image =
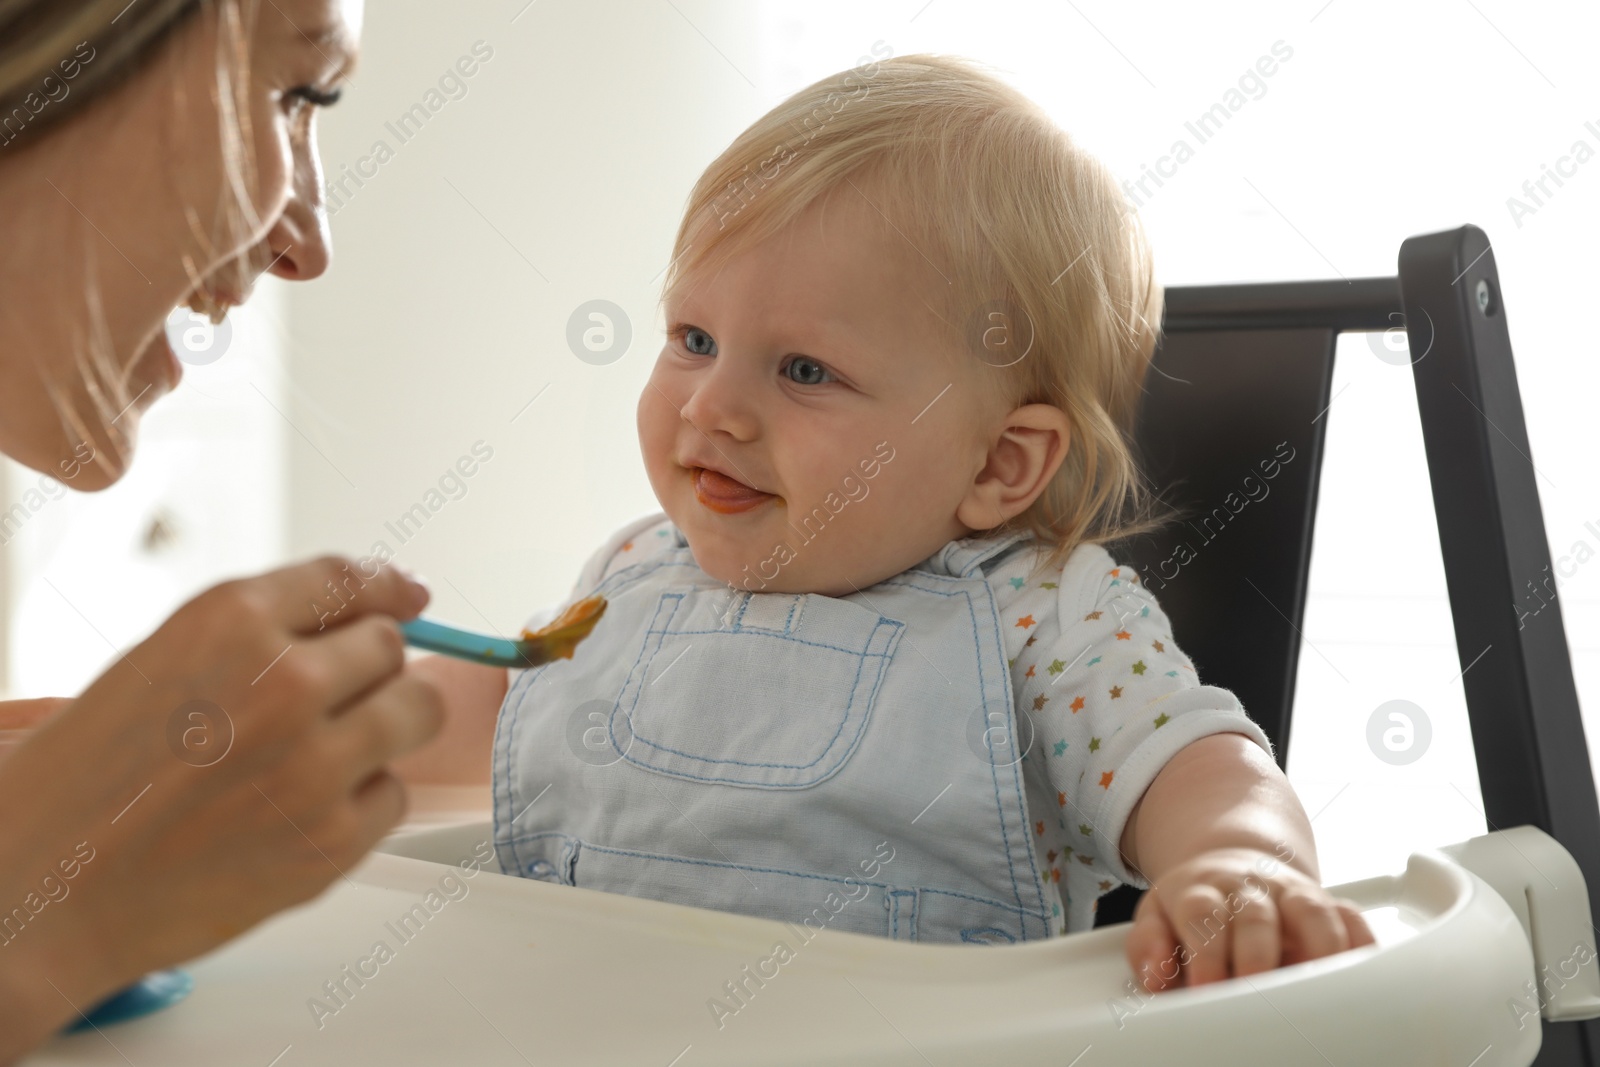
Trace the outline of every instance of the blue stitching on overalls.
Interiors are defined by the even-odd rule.
[[[825,757],[838,739],[850,717],[848,713],[841,719],[838,727],[821,753],[805,764],[792,764],[716,758],[681,751],[665,745],[658,744],[644,737],[635,731],[634,737],[650,747],[662,751],[669,752],[702,762],[731,764],[753,767],[768,767],[780,769],[805,769],[813,766]],[[866,660],[883,660],[887,658],[881,653],[862,653],[853,654],[856,661],[856,672],[849,693],[846,709],[854,706]],[[773,640],[787,640],[783,638],[764,634],[751,634],[752,637],[769,637]],[[881,667],[879,683],[873,687],[873,696],[881,682]],[[680,634],[685,631],[674,632]]]
[[[926,887],[918,887],[922,895],[938,895],[955,897],[987,905],[1010,914],[1020,921],[1029,917],[1027,910],[1006,902],[957,891]]]
[[[801,770],[813,767],[829,755],[851,718],[848,709],[856,705],[859,688],[867,659],[880,661],[877,676],[864,702],[857,733],[864,727],[884,680],[883,663],[890,659],[887,651],[870,652],[887,627],[891,635],[881,641],[891,647],[897,644],[897,635],[903,631],[904,624],[880,615],[866,641],[864,650],[856,650],[790,637],[783,637],[767,632],[744,633],[748,637],[804,644],[839,652],[856,659],[856,672],[850,688],[846,714],[822,751],[808,762],[799,764],[717,758],[687,752],[652,741],[635,730],[632,735],[634,739],[655,750],[672,753],[698,762],[758,768]],[[654,619],[623,687],[623,694],[633,687],[633,674],[650,645],[649,636],[660,636],[651,654],[651,662],[659,655],[666,636],[695,636],[726,633],[720,630],[668,630],[685,594],[662,594],[661,603],[671,598],[679,603],[658,630]],[[689,779],[712,782],[729,782],[729,779],[665,770],[640,761],[624,753],[623,758],[636,766]],[[789,784],[762,784],[768,788],[806,788],[828,776],[823,776],[803,783]],[[622,749],[616,741],[614,726],[618,708],[614,709],[610,733],[615,748]],[[637,707],[637,694],[631,705]],[[656,618],[661,615],[659,603]],[[642,676],[639,688],[643,688]]]
[[[963,572],[963,578],[982,569],[984,564],[992,562],[997,564],[1020,551],[1029,551],[1031,540],[1026,534],[1018,533],[1014,538],[987,551],[977,553]],[[1044,925],[1044,936],[1048,939],[1051,919],[1046,910],[1046,901],[1040,889],[1044,882],[1038,870],[1032,839],[1025,836],[1025,850],[1039,903],[1036,915]],[[984,588],[989,594],[990,616],[1000,654],[1004,657],[1004,643],[999,631],[999,621],[995,611],[995,600],[985,572]],[[1026,817],[1027,812],[1025,786],[1018,763],[1012,763],[1013,781],[1022,811]],[[1008,703],[1015,720],[1015,695],[1012,690],[1009,672],[1001,672]],[[1023,930],[1024,940],[1028,940],[1025,923]]]
[[[747,870],[765,875],[784,875],[791,878],[809,878],[814,881],[827,881],[841,885],[859,885],[882,889],[886,894],[903,890],[887,881],[868,881],[863,878],[842,878],[780,867],[759,867],[753,864],[739,864],[655,853],[626,848],[613,848],[582,840],[581,848],[602,853],[690,865],[694,867],[719,867],[730,870]],[[958,889],[937,889],[915,885],[915,891],[922,896],[946,896],[983,905],[1017,918],[1027,918],[1027,912],[1013,904],[973,893],[963,893]],[[557,830],[535,830],[516,838],[521,845],[547,837],[571,838],[570,834]]]
[[[906,890],[891,883],[867,880],[854,876],[847,878],[786,869],[690,858],[600,845],[580,838],[582,849],[592,851],[642,859],[670,861],[692,865],[775,874],[831,883],[865,885],[883,889],[887,892]],[[933,894],[966,900],[1012,914],[1026,914],[1026,912],[1005,901],[958,891],[917,886],[916,891],[923,895]],[[522,845],[541,838],[553,837],[570,838],[574,836],[558,830],[543,830],[519,835],[515,840]]]
[[[507,714],[500,716],[497,722],[495,742],[492,759],[499,759],[502,737],[505,741],[505,767],[504,778],[506,794],[506,815],[503,823],[498,804],[492,805],[495,838],[497,845],[500,840],[503,826],[508,839],[511,832],[511,812],[514,801],[515,784],[510,772],[512,744],[516,719],[520,710],[520,701],[512,702],[511,698],[522,680],[520,676],[508,689],[508,694],[502,705],[502,709],[509,709]],[[513,868],[520,869],[514,861]]]
[[[791,789],[808,788],[830,776],[848,754],[846,751],[826,773],[805,782],[789,783],[744,783],[725,777],[692,774],[686,771],[670,771],[636,760],[624,753],[623,758],[637,766],[656,772],[693,780],[729,784],[758,785],[763,788],[778,789]],[[701,762],[735,764],[752,767],[768,767],[778,769],[804,769],[818,762],[832,749],[847,720],[847,715],[822,753],[807,764],[795,765],[711,758],[679,752],[666,746],[657,745],[635,734],[635,738],[658,750],[673,752]],[[862,716],[863,722],[857,733],[865,726],[865,719],[874,705],[884,680],[884,672],[881,668],[865,702],[867,710]],[[858,662],[857,678],[852,687],[852,694],[859,688],[860,672],[867,658],[884,659],[881,654],[869,657],[863,655]]]
[[[1004,938],[1009,942],[1014,943],[1017,939],[1007,932],[997,927],[976,927],[961,929],[960,935],[963,942],[988,944],[993,943],[985,939],[968,935],[991,932]]]
[[[738,631],[741,637],[760,638],[808,645],[853,656],[865,656],[884,659],[884,654],[865,652],[855,649],[792,637],[788,637],[760,628]],[[726,635],[732,631],[716,629],[708,630],[666,630],[658,631],[651,629],[646,635],[659,633],[665,636],[691,636]],[[878,627],[885,625],[896,627],[904,627],[902,622],[879,616]],[[877,626],[869,637],[868,645],[877,633]],[[684,594],[663,594],[664,597],[680,597]]]
[[[512,772],[512,758],[516,725],[521,713],[522,700],[511,702],[514,695],[519,697],[532,687],[537,677],[550,665],[546,664],[524,672],[509,689],[505,703],[510,703],[511,712],[506,718],[505,776],[506,786],[506,831],[509,836],[513,828],[516,782]],[[521,862],[513,836],[510,840],[512,867],[521,871]],[[497,807],[492,807],[495,837],[499,838],[501,824]],[[503,724],[497,723],[497,735]]]
[[[749,591],[741,594],[743,599],[738,613],[730,630],[717,632],[743,632],[743,620],[746,612],[755,594]],[[792,625],[795,613],[802,602],[801,595],[791,594],[791,607],[785,619],[782,636],[786,638],[790,637],[792,633]],[[757,630],[764,630],[770,633],[773,628],[767,627],[756,627]]]
[[[649,650],[651,663],[668,633],[665,628],[680,607],[686,594],[665,594],[658,600],[654,615],[634,661],[630,666],[607,723],[607,732],[615,750],[623,754],[621,758],[628,758],[616,735],[615,726],[622,699],[634,686],[634,677]],[[669,600],[674,602],[667,614],[667,621],[660,630],[655,629],[656,620],[660,619]],[[652,635],[660,638],[655,643],[655,650],[650,652]],[[630,732],[635,740],[638,736],[631,726],[632,716],[630,711]],[[633,707],[637,706],[638,698],[636,694],[633,698]],[[643,688],[643,680],[641,675],[639,688]],[[648,674],[648,663],[644,671]]]
[[[999,768],[991,759],[990,763],[998,821],[1008,862],[1008,869],[1019,914],[1023,920],[1021,926],[1024,941],[1029,939],[1025,920],[1030,916],[1039,918],[1049,926],[1044,916],[1045,906],[1031,840],[1025,841],[1029,867],[1039,899],[1039,910],[1032,913],[1022,901],[1014,850],[1006,826],[1005,813],[1000,793]],[[983,653],[977,639],[978,632],[971,592],[965,589],[951,591],[932,588],[898,576],[882,583],[910,588],[940,596],[962,596],[966,602],[973,630],[975,657],[979,672],[978,690],[987,708],[986,680],[983,676]],[[1026,821],[1028,810],[1018,768],[1013,763],[1013,781],[1020,812]],[[990,607],[990,621],[999,654],[1004,657],[1004,643],[999,631],[993,596],[991,591],[988,600]],[[1015,703],[1009,677],[1002,671],[1005,705],[1015,719]],[[964,580],[926,572],[916,572],[940,581]]]
[[[739,594],[742,598],[739,611],[730,628],[725,631],[720,630],[714,632],[744,632],[743,619],[756,593],[751,590]],[[791,599],[791,606],[786,616],[781,636],[788,637],[792,634],[794,617],[802,602],[802,597],[809,594],[769,594],[773,595],[789,595]],[[753,628],[771,634],[775,632],[772,627],[758,627]]]
[[[512,769],[516,725],[521,713],[521,699],[551,663],[525,671],[510,687],[501,708],[509,707],[510,711],[505,723],[497,722],[496,733],[496,745],[503,725],[506,738],[505,755],[506,811],[504,827],[514,869],[521,871],[521,859],[517,847],[518,838],[514,835],[515,809],[517,789]],[[612,597],[629,583],[630,571],[634,580],[643,580],[659,561],[648,559],[628,566],[603,579],[589,595],[602,594]],[[498,846],[502,826],[497,805],[492,804],[493,832]]]
[[[509,842],[510,846],[524,845],[543,838],[561,838],[563,843],[563,860],[574,850],[573,842],[580,840],[559,830],[548,830],[513,837]],[[526,877],[541,878],[533,872],[541,863],[548,865],[551,871],[558,871],[556,864],[547,857],[541,856],[525,867],[519,862],[515,869],[519,875]],[[558,880],[560,884],[573,884],[569,882]]]
[[[1038,897],[1038,914],[1048,933],[1048,919],[1044,917],[1045,901],[1040,888],[1042,880],[1037,868],[1033,841],[1026,833],[1028,811],[1019,760],[1011,763],[1012,783],[1024,820],[1025,833],[1022,847],[1026,856],[1035,892]],[[991,592],[988,598],[990,622],[996,647],[1002,660],[1005,656],[1005,647],[993,596]],[[1015,720],[1015,695],[1012,689],[1009,673],[1002,671],[1007,707]],[[1007,850],[1008,862],[1015,866],[1011,843],[1002,820],[1002,834]],[[1013,877],[1019,907],[1023,907],[1019,887]],[[1021,928],[1023,940],[1029,939],[1026,921]],[[997,778],[1000,770],[990,760],[991,767]],[[979,657],[979,671],[983,670],[983,658]],[[998,802],[998,787],[996,797]]]
[[[901,898],[910,897],[907,923],[908,929],[908,940],[917,940],[916,927],[916,903],[917,891],[913,889],[890,889],[885,898],[890,910],[890,930],[892,938],[899,939],[899,932],[901,905]]]
[[[579,839],[582,843],[581,848],[585,850],[643,859],[677,862],[692,865],[741,870],[759,873],[769,873],[843,885],[854,884],[890,890],[894,888],[890,883],[865,880],[857,876],[840,877],[786,869],[680,857],[637,850],[614,848]],[[544,837],[572,837],[560,830],[544,830],[521,835],[515,840],[524,844]],[[968,899],[1012,911],[1011,904],[971,895]],[[966,896],[960,893],[953,892],[949,895]]]
[[[580,838],[580,849],[646,860],[675,862],[690,865],[773,874],[843,885],[852,883],[882,889],[887,893],[909,891],[886,882],[870,881],[857,877],[844,878],[786,869],[698,859],[599,845]],[[1005,901],[960,891],[918,886],[913,890],[921,896],[936,895],[969,901],[1014,917],[1020,920],[1030,917],[1025,910]],[[557,837],[567,840],[574,836],[558,830],[543,830],[523,834],[514,839],[517,844],[525,844],[544,838]]]

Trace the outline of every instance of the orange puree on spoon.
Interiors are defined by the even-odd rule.
[[[541,664],[559,658],[572,658],[574,649],[591,631],[604,612],[607,604],[603,596],[595,595],[581,600],[568,607],[553,621],[535,631],[523,630],[519,644],[523,646],[528,659],[535,664]]]

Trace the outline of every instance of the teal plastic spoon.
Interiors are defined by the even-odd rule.
[[[548,625],[537,631],[524,631],[519,639],[513,640],[489,636],[421,617],[401,624],[401,630],[408,645],[422,649],[492,666],[515,668],[537,667],[559,658],[571,658],[575,648],[590,632],[605,610],[606,602],[602,597],[592,596],[574,604]]]

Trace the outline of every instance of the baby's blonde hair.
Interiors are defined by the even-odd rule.
[[[828,193],[855,188],[949,283],[939,312],[954,341],[970,348],[994,311],[1011,316],[1010,330],[1033,341],[1024,357],[985,358],[1001,413],[1030,402],[1053,404],[1068,416],[1072,428],[1067,456],[1045,490],[1027,509],[986,533],[1031,530],[1049,548],[1040,568],[1059,566],[1080,543],[1106,543],[1158,528],[1169,516],[1156,514],[1133,453],[1132,438],[1143,380],[1158,340],[1163,298],[1143,229],[1108,168],[1077,145],[1029,99],[969,61],[945,56],[912,55],[873,61],[818,81],[790,97],[752,124],[709,166],[692,191],[663,291],[664,303],[691,272],[713,266],[777,231]]]

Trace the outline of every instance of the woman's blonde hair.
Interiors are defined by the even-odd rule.
[[[1143,229],[1110,170],[1079,146],[1026,97],[969,61],[945,56],[914,55],[864,62],[799,91],[752,124],[710,165],[693,189],[677,236],[662,302],[693,272],[713,266],[775,232],[828,193],[853,187],[950,283],[941,313],[953,339],[989,364],[1004,411],[1032,401],[1055,405],[1073,425],[1067,456],[1044,492],[1023,512],[988,532],[1030,531],[1049,547],[1040,568],[1058,566],[1080,543],[1106,543],[1153,530],[1170,521],[1171,511],[1158,510],[1138,468],[1132,439],[1143,382],[1158,339],[1164,299]],[[1031,341],[1023,356],[997,357],[982,340],[995,328],[1011,331],[1013,344]]]
[[[207,219],[188,206],[187,223],[203,255],[211,255],[218,246],[236,247],[261,224],[255,209],[254,168],[247,89],[250,80],[249,37],[256,22],[257,0],[0,0],[0,166],[12,165],[97,100],[114,94],[203,12],[213,9],[217,18],[216,83],[210,94],[218,113],[221,151],[216,161],[226,192]],[[89,422],[47,373],[44,379],[66,433],[86,442],[102,437],[119,448],[115,421],[133,402],[106,325],[91,241],[87,243],[84,327],[72,356],[93,405],[101,433],[95,435]],[[194,286],[201,282],[196,265],[187,260],[184,265]],[[179,90],[174,97],[175,109],[192,104]],[[94,462],[110,471],[110,461],[97,449]],[[195,161],[181,160],[175,165],[192,166]]]
[[[31,137],[127,76],[169,32],[200,8],[201,0],[94,0],[0,0],[0,128],[4,129],[6,141],[26,135]],[[54,96],[51,81],[67,89],[59,99]],[[86,44],[91,57],[85,61],[77,47]],[[70,78],[60,66],[63,62],[72,62]]]

